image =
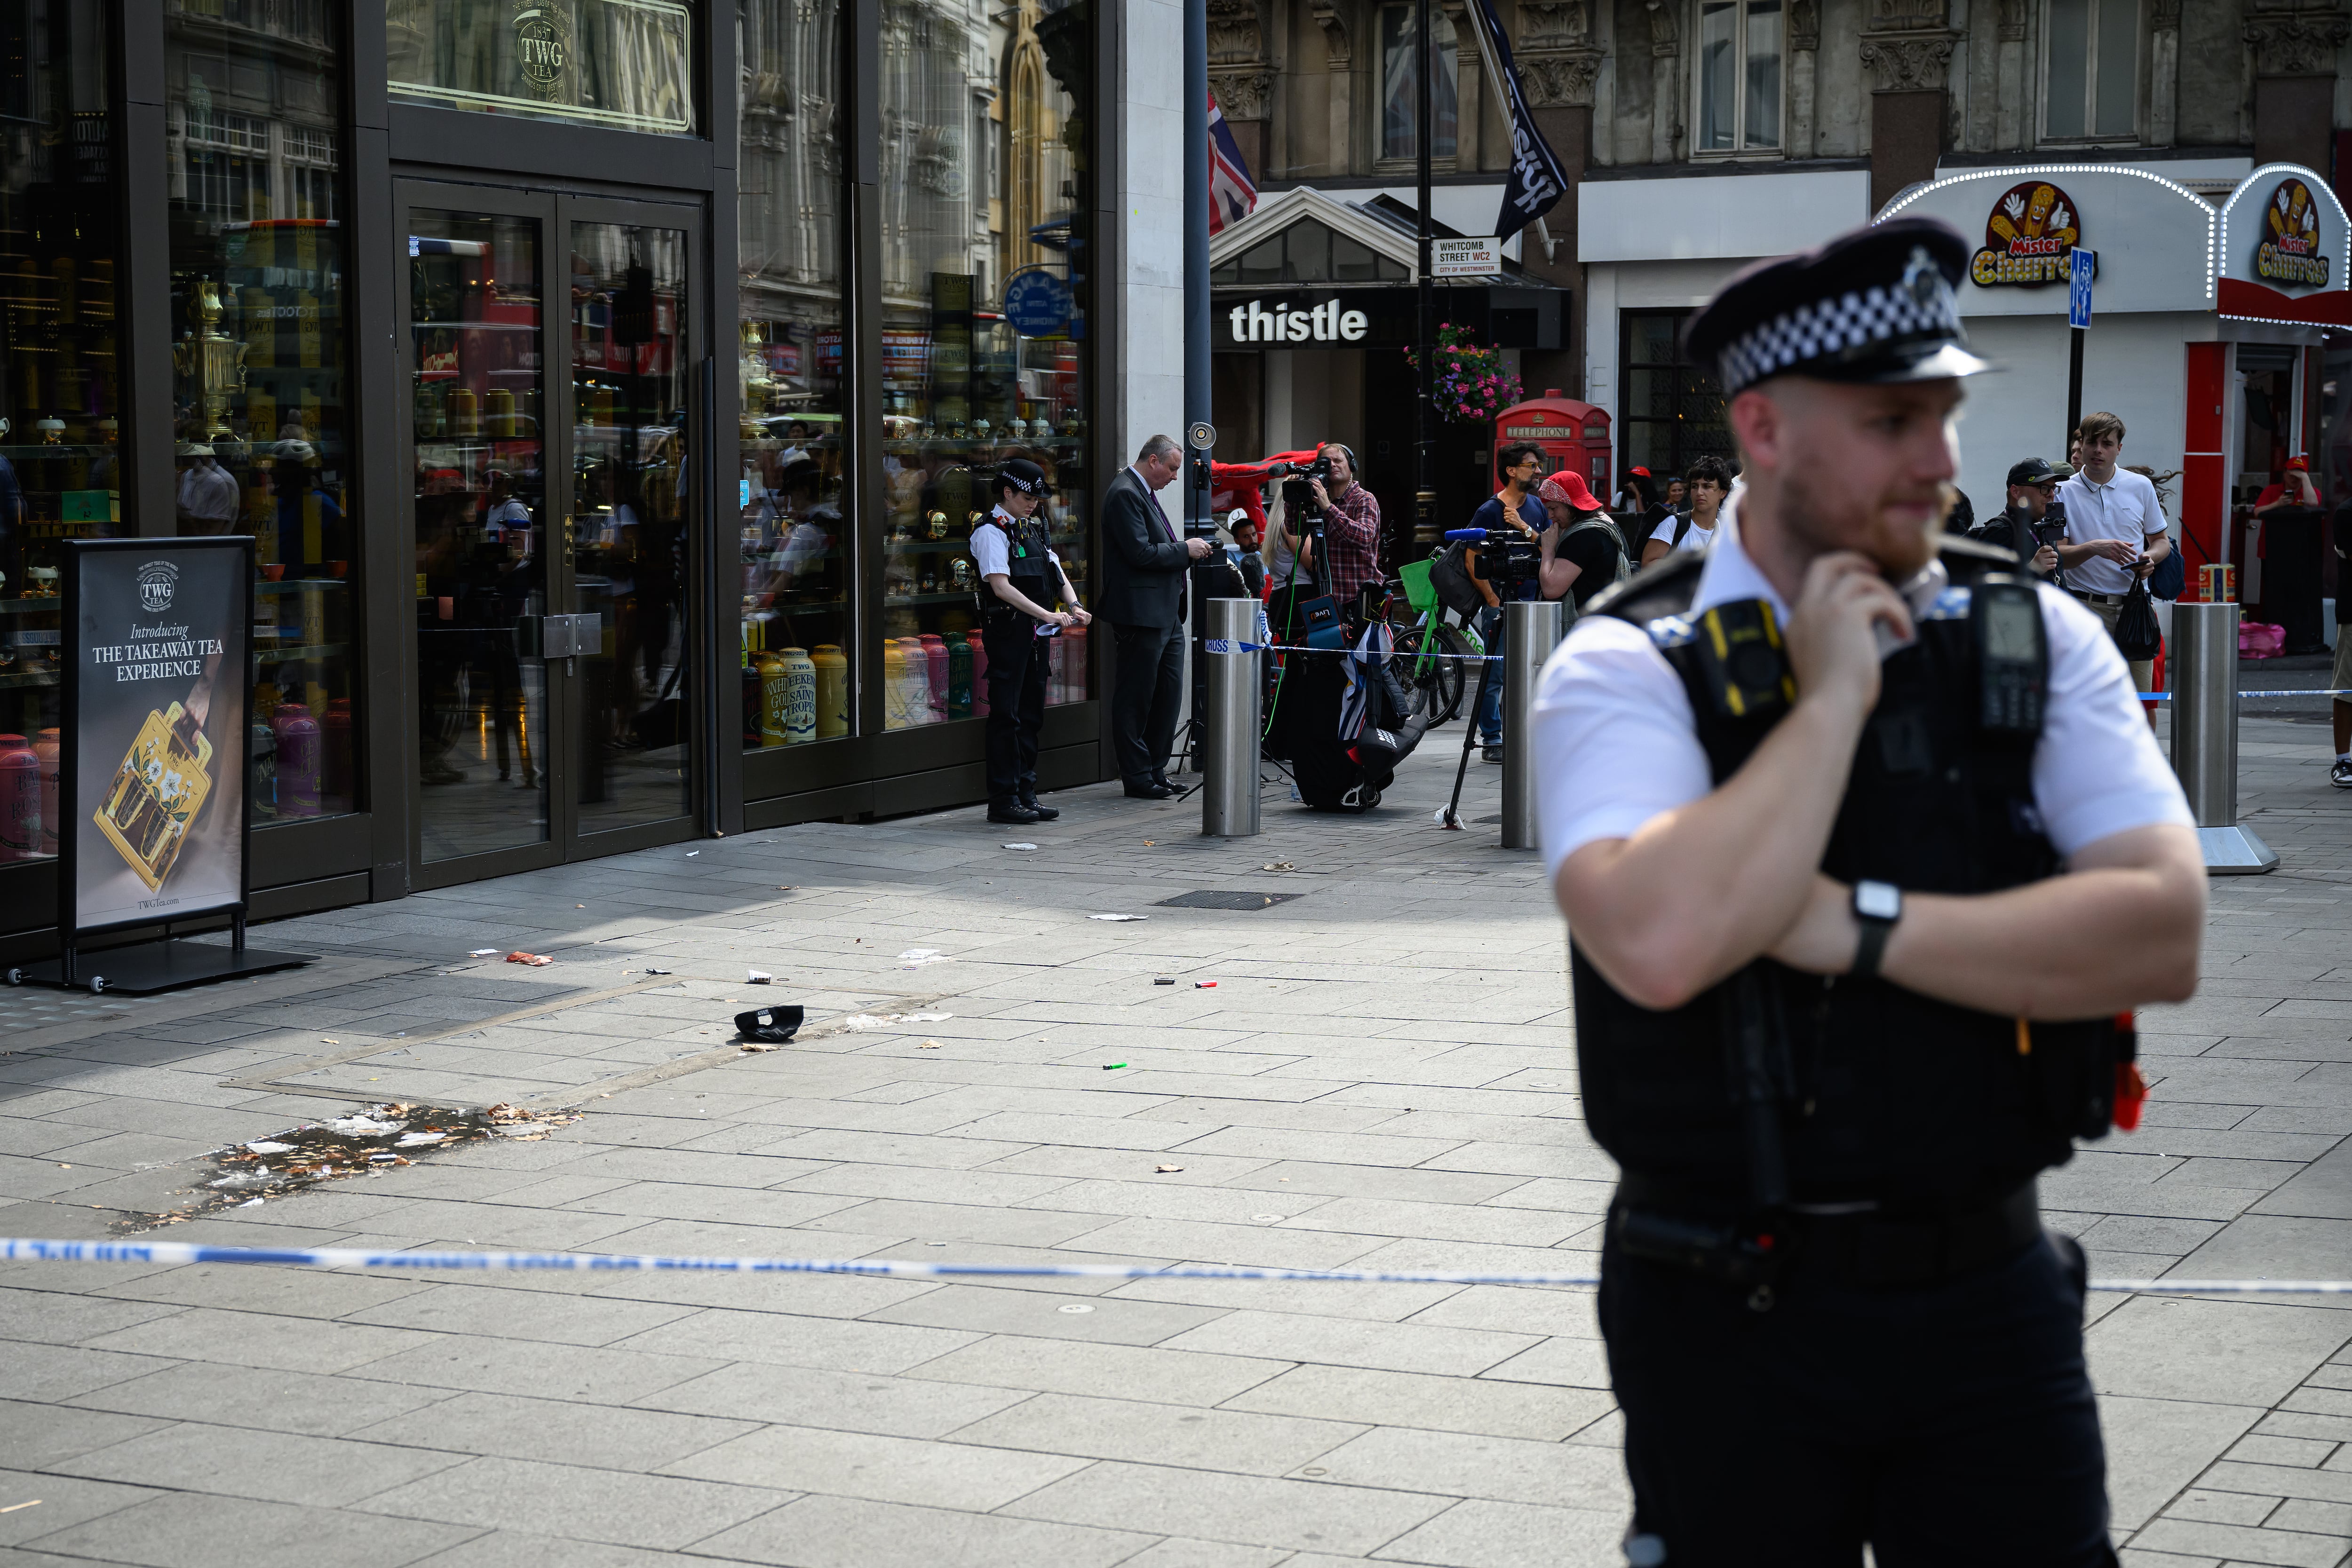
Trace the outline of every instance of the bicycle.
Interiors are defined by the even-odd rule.
[[[1430,727],[1451,721],[1459,712],[1467,686],[1467,671],[1488,652],[1474,628],[1451,624],[1430,580],[1430,560],[1405,562],[1396,577],[1384,581],[1381,617],[1390,624],[1393,649],[1390,667],[1402,684],[1416,694],[1416,711],[1431,713]],[[1394,600],[1402,590],[1412,613],[1404,619],[1396,615]]]

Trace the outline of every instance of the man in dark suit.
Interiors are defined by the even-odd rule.
[[[1158,800],[1180,793],[1165,776],[1181,702],[1188,568],[1211,553],[1206,538],[1183,538],[1155,495],[1177,477],[1182,467],[1181,453],[1172,437],[1157,434],[1145,442],[1136,463],[1113,477],[1103,506],[1104,561],[1096,614],[1112,623],[1118,650],[1111,718],[1115,749],[1128,796]]]

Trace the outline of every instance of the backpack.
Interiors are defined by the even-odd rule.
[[[1612,584],[1624,582],[1632,577],[1633,570],[1622,534],[1606,513],[1590,514],[1563,531],[1560,537],[1562,544],[1570,537],[1579,532],[1593,529],[1607,529],[1617,546],[1616,562]],[[1689,520],[1685,516],[1683,526],[1687,528]],[[1572,607],[1574,601],[1572,596],[1570,601]]]

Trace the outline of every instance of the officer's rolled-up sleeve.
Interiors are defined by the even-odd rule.
[[[989,575],[1007,573],[1009,565],[1009,554],[1006,538],[1002,528],[991,524],[983,524],[972,531],[971,538],[971,549],[979,571],[983,579]]]
[[[2039,593],[2051,649],[2051,677],[2044,727],[2032,767],[2035,802],[2053,846],[2064,857],[2116,832],[2160,823],[2194,824],[2178,779],[2158,746],[2124,658],[2096,616],[2055,587],[2042,586]]]
[[[1539,836],[1549,875],[1576,850],[1599,840],[1628,837],[1656,815],[1705,796],[1712,787],[1706,759],[1694,732],[1694,718],[1681,682],[1643,629],[1612,617],[1596,616],[1580,621],[1541,671],[1534,708],[1532,740]]]

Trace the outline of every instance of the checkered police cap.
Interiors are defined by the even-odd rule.
[[[1896,382],[1970,375],[1991,367],[1968,350],[1954,293],[1967,261],[1967,245],[1954,230],[1931,219],[1898,219],[1843,235],[1811,252],[1757,264],[1734,279],[1691,321],[1685,343],[1694,361],[1716,366],[1726,396],[1773,376],[1790,374],[1851,382]]]

